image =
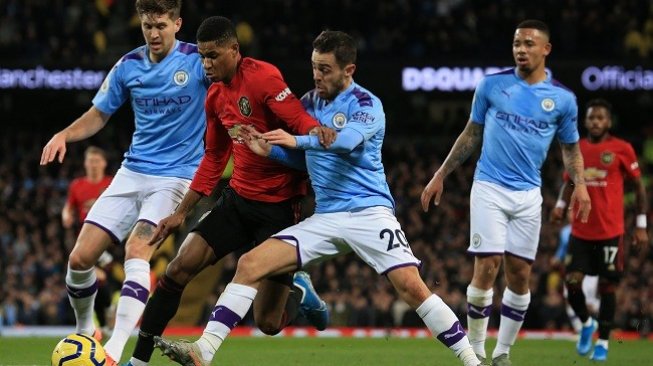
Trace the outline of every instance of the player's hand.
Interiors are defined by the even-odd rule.
[[[62,212],[62,224],[65,229],[69,229],[73,226],[74,222],[74,218],[71,214],[66,211],[65,210],[63,214]]]
[[[564,219],[565,212],[564,208],[560,207],[554,207],[550,213],[549,222],[553,224],[561,224],[563,221],[563,217]]]
[[[431,200],[433,199],[434,205],[439,206],[440,200],[443,190],[443,183],[444,177],[437,170],[432,178],[423,191],[421,195],[421,201],[422,207],[425,212],[428,212]]]
[[[161,220],[158,224],[153,234],[151,239],[149,240],[148,245],[152,246],[160,244],[164,240],[173,232],[177,230],[183,223],[185,219],[184,215],[173,213],[173,214]]]
[[[576,210],[576,206],[578,206],[577,211],[576,218],[580,218],[581,223],[587,223],[590,211],[591,211],[591,201],[585,184],[575,184],[572,194],[568,210]]]
[[[271,151],[272,145],[267,142],[262,138],[262,134],[255,129],[253,126],[242,125],[238,133],[238,136],[249,149],[257,155],[265,157],[269,156]]]
[[[636,250],[640,249],[641,248],[645,248],[649,241],[647,229],[643,228],[636,228],[635,231],[633,239],[633,245]]]
[[[42,154],[40,161],[40,165],[45,165],[53,161],[58,155],[58,159],[59,163],[63,162],[66,151],[66,137],[64,133],[60,132],[53,136],[43,149]]]
[[[558,257],[554,256],[550,258],[550,267],[554,270],[558,271],[562,269],[562,263],[560,259]]]
[[[295,137],[289,133],[281,129],[277,129],[272,131],[264,133],[261,137],[269,143],[275,145],[277,145],[289,148],[296,148],[297,144]]]
[[[327,150],[337,138],[337,133],[335,130],[325,126],[320,126],[312,129],[309,133],[311,135],[317,135],[320,143]]]

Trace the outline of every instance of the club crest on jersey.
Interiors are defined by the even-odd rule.
[[[180,70],[174,73],[173,79],[174,83],[179,86],[183,86],[187,84],[189,80],[189,75],[186,71],[182,70]]]
[[[614,153],[609,151],[606,151],[601,153],[600,158],[603,165],[609,165],[614,161],[615,155]]]
[[[341,112],[337,112],[333,117],[332,120],[333,126],[340,129],[343,128],[347,123],[347,118],[345,114]]]
[[[554,101],[550,98],[546,98],[542,100],[541,105],[542,109],[547,112],[551,112],[555,107],[555,105]]]
[[[238,101],[238,104],[240,112],[243,116],[247,117],[251,116],[252,112],[252,109],[249,101],[247,97],[243,96],[241,96]]]

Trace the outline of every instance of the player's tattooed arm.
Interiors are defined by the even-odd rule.
[[[585,184],[584,175],[584,163],[580,148],[578,143],[573,143],[569,144],[565,143],[561,143],[562,155],[564,166],[568,173],[571,180],[574,184]]]
[[[469,157],[478,147],[481,144],[483,135],[483,125],[475,123],[470,120],[463,131],[457,139],[443,164],[439,170],[439,174],[446,176],[453,171],[465,161],[466,161]]]

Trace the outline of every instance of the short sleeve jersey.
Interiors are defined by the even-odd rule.
[[[515,68],[487,76],[477,86],[472,105],[470,121],[484,126],[481,154],[476,170],[474,179],[495,183],[512,190],[524,191],[541,186],[541,168],[554,136],[562,143],[576,143],[579,139],[577,124],[577,107],[575,95],[568,89],[548,75],[544,81],[531,85],[519,77]]]
[[[388,186],[381,157],[382,145],[385,133],[385,116],[381,100],[362,86],[353,83],[332,101],[322,100],[314,90],[308,93],[301,99],[308,112],[320,121],[322,125],[332,128],[339,132],[349,128],[363,136],[363,142],[347,154],[326,151],[306,150],[306,162],[316,199],[316,213],[354,211],[373,206],[383,206],[394,209],[394,201]]]
[[[205,116],[203,107],[207,89],[210,83],[204,74],[201,61],[196,45],[177,40],[174,49],[159,63],[150,62],[147,46],[142,46],[128,53],[119,60],[109,73],[93,100],[94,107],[106,114],[113,114],[128,98],[134,113],[135,129],[129,149],[124,155],[123,166],[135,172],[151,175],[191,179],[203,154],[203,139],[205,128]]]
[[[612,136],[598,143],[591,143],[586,139],[582,139],[579,144],[584,161],[584,175],[592,206],[587,224],[575,219],[572,224],[572,234],[576,237],[587,240],[601,240],[613,238],[624,234],[624,180],[638,178],[641,174],[636,155],[632,146],[624,140]],[[569,176],[565,174],[565,180],[569,181]]]

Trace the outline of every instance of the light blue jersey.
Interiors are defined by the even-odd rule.
[[[356,211],[369,207],[382,206],[394,209],[394,201],[390,193],[381,159],[381,151],[385,130],[385,116],[381,102],[377,97],[357,84],[353,83],[332,101],[327,101],[320,98],[314,90],[308,93],[301,99],[307,111],[322,124],[338,131],[338,138],[327,152],[317,141],[316,136],[298,137],[298,148],[306,149],[306,163],[316,198],[316,213]]]
[[[123,56],[111,70],[93,100],[94,107],[106,114],[112,114],[129,98],[134,112],[135,130],[129,150],[124,154],[123,166],[133,171],[149,175],[192,179],[204,152],[203,140],[205,127],[204,101],[210,81],[205,77],[196,45],[177,40],[174,49],[160,63],[153,63],[149,59],[147,46],[142,46]]]
[[[479,84],[475,92],[470,119],[474,123],[484,125],[482,150],[477,166],[474,179],[495,183],[512,190],[528,190],[541,186],[541,175],[540,170],[555,134],[561,143],[576,143],[579,139],[577,116],[578,112],[575,95],[548,75],[545,81],[530,85],[518,76],[516,68],[486,76]]]

